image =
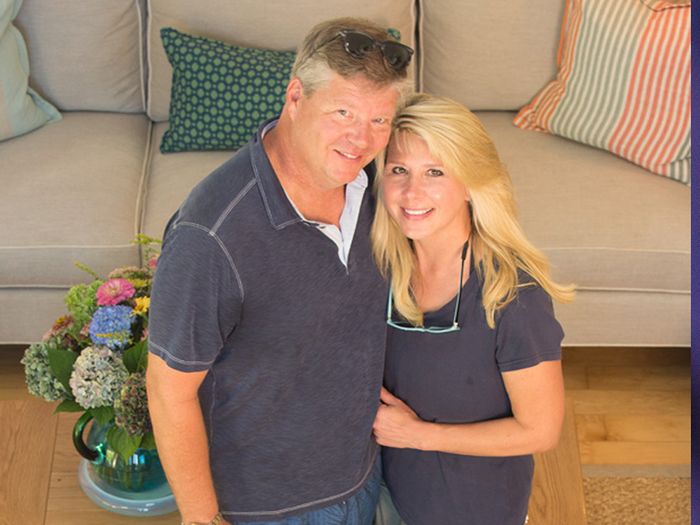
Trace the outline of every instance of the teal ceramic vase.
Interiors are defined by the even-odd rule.
[[[106,434],[114,423],[102,425],[95,421],[90,426],[86,441],[83,435],[87,424],[93,419],[89,413],[85,413],[76,423],[73,430],[73,441],[76,449],[82,458],[79,468],[79,481],[82,489],[93,502],[110,511],[120,514],[132,516],[152,516],[166,514],[176,510],[176,505],[156,450],[137,449],[129,458],[123,458],[107,444]]]

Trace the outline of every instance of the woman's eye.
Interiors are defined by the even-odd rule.
[[[404,167],[400,166],[395,166],[391,169],[391,173],[396,174],[402,174],[406,173],[406,169]]]
[[[439,177],[445,174],[444,173],[442,170],[441,170],[434,168],[428,170],[428,175],[429,175],[433,177]]]
[[[384,124],[387,122],[387,119],[382,117],[378,117],[373,120],[375,124],[383,125]]]
[[[343,109],[339,109],[337,112],[340,116],[347,117],[349,114],[348,110]]]

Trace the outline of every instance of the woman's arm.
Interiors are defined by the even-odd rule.
[[[545,361],[535,366],[501,374],[512,406],[513,417],[474,423],[454,424],[431,423],[419,419],[411,408],[382,387],[380,406],[374,424],[374,434],[379,445],[397,448],[411,448],[428,451],[438,451],[465,455],[484,456],[508,456],[529,454],[544,451],[555,447],[558,441],[564,414],[564,390],[560,361]]]

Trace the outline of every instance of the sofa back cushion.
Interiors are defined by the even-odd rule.
[[[56,105],[60,110],[84,110],[143,113],[145,104],[141,45],[145,18],[144,0],[25,0],[15,23],[26,39],[31,67],[30,85]]]
[[[535,92],[556,74],[556,55],[564,4],[563,0],[511,0],[494,2],[486,0],[418,0],[420,7],[420,82],[424,91],[453,98],[473,110],[516,110],[529,101]]]
[[[207,37],[243,47],[279,50],[295,50],[301,43],[308,30],[320,21],[343,16],[355,16],[365,18],[400,31],[402,42],[414,47],[415,7],[413,0],[357,0],[352,2],[335,0],[302,0],[291,3],[287,0],[267,0],[260,2],[237,0],[207,0],[205,9],[203,3],[190,0],[148,0],[149,15],[148,42],[149,87],[148,114],[154,121],[164,121],[168,119],[170,100],[172,68],[167,59],[160,37],[160,30],[164,27],[172,27],[186,33]]]

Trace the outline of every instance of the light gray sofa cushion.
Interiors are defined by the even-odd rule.
[[[51,287],[41,288],[14,288],[0,287],[0,337],[1,344],[26,344],[40,341],[42,336],[52,325],[58,316],[66,314],[67,310],[63,299],[68,289]]]
[[[556,75],[556,56],[564,4],[564,0],[510,0],[497,2],[480,0],[419,0],[420,8],[421,83],[423,91],[453,98],[473,110],[516,110],[526,103],[548,82]]]
[[[516,128],[511,122],[514,113],[509,112],[477,112],[494,141],[503,161],[507,165],[515,187],[521,222],[529,238],[550,257],[556,278],[564,282],[574,281],[582,288],[593,289],[653,291],[688,294],[690,289],[690,192],[686,186],[654,175],[606,152],[555,136]]]
[[[229,151],[197,152],[189,152],[162,154],[158,148],[168,123],[156,123],[153,127],[151,156],[149,164],[149,171],[145,185],[145,191],[142,224],[143,233],[152,237],[161,238],[167,221],[187,196],[193,187],[202,179],[227,160],[234,153]]]
[[[564,346],[650,346],[654,347],[671,346],[690,346],[690,295],[686,293],[666,293],[612,290],[593,290],[585,289],[578,292],[574,301],[568,304],[555,304],[556,317],[565,329]]]
[[[141,44],[144,32],[144,0],[70,0],[66,1],[24,0],[16,22],[28,44],[31,69],[30,85],[61,110],[91,110],[133,112],[143,112],[145,108],[143,57]]]
[[[148,29],[149,96],[148,113],[155,122],[168,120],[172,70],[167,60],[160,38],[160,28],[173,27],[183,32],[215,39],[241,46],[280,50],[295,50],[312,26],[327,19],[343,16],[359,16],[400,30],[403,42],[414,47],[415,5],[412,0],[358,0],[350,2],[343,0],[329,0],[322,2],[315,0],[302,0],[291,3],[285,0],[267,0],[263,2],[248,2],[224,0],[209,0],[205,10],[196,2],[189,0],[149,0],[150,23]]]
[[[64,114],[63,120],[24,136],[0,143],[0,157],[2,161],[0,204],[0,223],[11,227],[0,228],[0,287],[27,287],[68,286],[87,280],[88,276],[73,265],[77,259],[103,275],[116,266],[139,263],[138,248],[130,243],[135,236],[141,183],[150,125],[145,115],[135,115],[80,112]]]

